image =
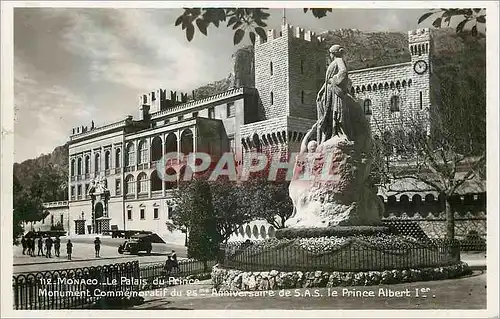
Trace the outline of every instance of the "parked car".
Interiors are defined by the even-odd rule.
[[[144,251],[148,254],[150,254],[152,250],[152,239],[150,234],[137,234],[132,236],[121,245],[118,248],[118,253],[121,254],[128,252],[131,254],[137,254],[142,251]]]

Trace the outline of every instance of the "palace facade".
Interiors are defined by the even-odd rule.
[[[153,231],[169,242],[184,243],[185,235],[178,231],[169,231],[166,226],[171,220],[174,209],[172,198],[177,182],[164,182],[159,176],[160,160],[164,154],[175,152],[186,154],[193,152],[205,152],[217,157],[228,150],[236,154],[238,163],[244,164],[247,153],[258,150],[281,154],[284,158],[298,150],[302,138],[316,120],[316,94],[323,83],[328,61],[327,49],[321,39],[312,32],[286,24],[279,30],[267,30],[267,41],[257,38],[254,49],[255,87],[236,87],[226,92],[198,100],[161,89],[139,97],[140,115],[135,118],[129,115],[120,121],[97,127],[76,127],[70,137],[69,156],[69,199],[65,226],[71,235],[101,233],[112,229]],[[430,107],[431,33],[428,28],[408,32],[409,48],[411,59],[405,63],[352,71],[348,74],[352,82],[351,93],[358,98],[376,134],[381,129],[389,131],[390,125],[398,125],[400,120],[415,114],[427,115]],[[264,238],[274,235],[274,228],[261,220],[242,227],[231,239]],[[97,176],[104,181],[110,194],[97,194],[92,201],[88,191]],[[167,174],[182,176],[184,167],[180,165],[178,169],[170,168]]]

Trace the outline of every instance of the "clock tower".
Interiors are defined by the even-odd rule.
[[[428,111],[431,106],[430,93],[430,77],[432,70],[431,65],[432,39],[430,30],[427,28],[413,30],[408,32],[409,47],[409,51],[411,55],[411,64],[410,77],[413,83],[413,89],[411,95],[412,106],[415,111]]]

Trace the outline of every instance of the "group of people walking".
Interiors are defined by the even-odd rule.
[[[55,257],[60,257],[60,253],[61,241],[58,235],[53,240],[51,236],[30,237],[26,238],[25,236],[22,236],[21,242],[23,250],[22,253],[24,255],[28,255],[32,257],[40,256],[44,256],[47,258],[52,258],[52,248],[54,248],[54,253]],[[71,261],[71,257],[73,248],[73,244],[69,238],[66,244],[67,259]],[[35,254],[36,247],[38,252]]]

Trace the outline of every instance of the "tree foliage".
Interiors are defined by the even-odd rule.
[[[232,234],[241,226],[249,222],[254,219],[254,215],[251,203],[248,199],[248,193],[234,182],[229,181],[224,178],[220,178],[215,181],[208,181],[206,175],[199,175],[191,181],[181,183],[175,197],[176,209],[173,219],[173,227],[180,229],[188,229],[190,234],[201,223],[206,222],[199,216],[208,213],[199,208],[209,209],[214,219],[217,236],[216,236],[219,243],[227,241]],[[203,189],[204,194],[208,194],[207,197],[199,197],[200,189]]]
[[[486,21],[486,9],[478,8],[469,8],[461,9],[456,8],[452,9],[436,9],[426,13],[421,16],[418,21],[419,24],[431,17],[434,16],[434,20],[432,24],[434,27],[439,28],[444,25],[449,27],[452,19],[456,17],[461,20],[456,27],[456,32],[459,33],[463,32],[467,24],[471,24],[472,26],[470,33],[475,37],[478,33],[478,25],[485,25]]]
[[[45,202],[64,200],[67,198],[67,190],[68,180],[67,171],[60,171],[55,169],[53,165],[49,163],[40,169],[33,172],[33,180],[30,189],[32,195]]]
[[[220,241],[220,237],[217,231],[217,222],[211,198],[210,186],[207,181],[200,179],[196,179],[190,183],[184,185],[183,189],[186,191],[178,202],[180,212],[174,217],[176,221],[181,223],[189,228],[188,253],[189,258],[195,258],[206,263],[206,262],[215,258],[217,254]]]
[[[258,35],[266,41],[267,35],[264,29],[267,25],[266,22],[270,15],[265,8],[185,8],[183,14],[178,17],[175,22],[176,26],[181,26],[182,30],[185,30],[187,40],[192,41],[197,27],[200,32],[206,36],[208,35],[208,28],[212,25],[218,28],[221,24],[226,24],[226,27],[234,29],[233,44],[238,45],[247,33],[253,45],[255,43],[256,35]],[[309,9],[305,8],[303,13],[311,12],[317,18],[321,18],[327,15],[332,9],[319,8]]]
[[[269,181],[265,175],[256,176],[241,184],[241,187],[247,195],[256,218],[263,219],[277,229],[285,228],[286,221],[293,215],[293,204],[289,195],[289,182],[281,181]]]
[[[13,185],[13,239],[15,243],[17,239],[23,232],[22,223],[25,222],[36,222],[41,220],[48,216],[49,213],[44,209],[43,202],[39,197],[34,194],[28,189],[23,188],[16,176],[14,174]]]

